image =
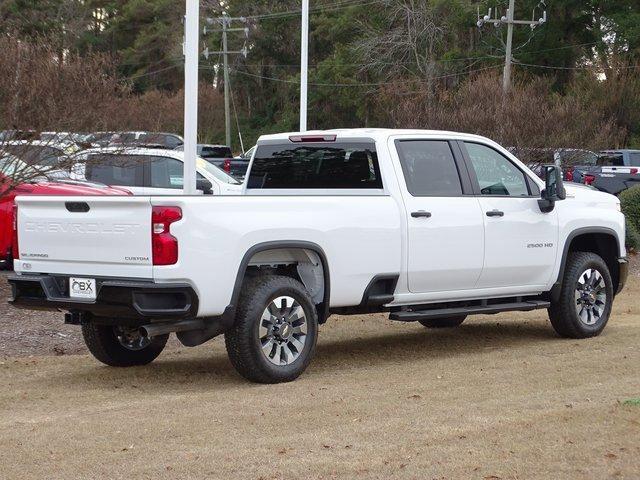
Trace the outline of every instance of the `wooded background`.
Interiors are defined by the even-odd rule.
[[[532,31],[529,27],[515,28],[514,88],[506,98],[502,96],[500,76],[504,62],[505,28],[476,27],[478,6],[483,16],[490,7],[504,12],[508,1],[422,0],[311,0],[309,128],[368,127],[402,127],[448,129],[484,134],[508,146],[524,148],[578,148],[595,149],[640,145],[640,2],[636,0],[547,0],[548,23]],[[182,131],[183,68],[182,52],[184,1],[169,0],[1,0],[0,5],[0,128],[72,131],[131,130]],[[242,131],[247,149],[263,133],[297,130],[299,102],[300,3],[296,1],[243,0],[211,1],[201,1],[202,23],[223,13],[247,19],[232,26],[249,28],[248,38],[241,32],[230,34],[230,50],[248,49],[248,56],[231,55],[231,86],[233,102],[234,150],[239,151],[237,127]],[[201,58],[200,139],[207,142],[224,142],[224,120],[220,55]],[[542,14],[543,6],[537,1],[517,0],[516,17],[528,19]],[[221,50],[221,34],[214,32],[202,37],[202,49]]]

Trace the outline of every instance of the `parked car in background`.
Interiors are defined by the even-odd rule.
[[[89,142],[87,140],[90,135],[89,134],[85,134],[69,132],[41,132],[39,136],[40,140],[45,142],[59,144],[75,144],[81,147],[85,147]]]
[[[248,167],[249,161],[242,156],[234,157],[232,150],[229,146],[209,144],[198,144],[197,149],[197,154],[211,164],[221,169],[228,174],[239,180],[243,180]],[[184,146],[182,145],[175,150],[184,151]]]
[[[112,132],[97,132],[87,136],[86,142],[91,144],[95,147],[120,146],[129,147],[143,146],[170,149],[174,149],[182,145],[184,141],[180,135],[169,133],[137,131],[121,132],[110,131]]]
[[[546,148],[510,148],[509,150],[522,161],[537,175],[543,179],[543,166],[549,164],[553,164],[561,166],[563,170],[563,177],[565,181],[577,183],[584,183],[584,172],[596,165],[598,154],[590,150],[567,148],[558,149]]]
[[[7,155],[13,155],[29,165],[40,170],[44,174],[56,175],[57,172],[64,171],[68,171],[73,163],[74,156],[80,151],[80,147],[76,144],[69,144],[65,143],[61,144],[39,140],[23,140],[19,141],[11,141],[0,144],[0,157]]]
[[[5,130],[0,132],[0,142],[4,142],[20,140],[34,140],[38,139],[38,134],[36,131],[28,130],[27,131],[21,130]]]
[[[150,132],[139,131],[141,132],[121,132],[114,134],[111,138],[109,145],[112,146],[119,146],[119,145],[131,147],[135,146],[140,147],[151,147],[158,148],[175,149],[184,144],[184,139],[179,135],[170,133]]]
[[[94,147],[107,147],[111,143],[112,139],[118,132],[95,132],[88,135],[85,140],[88,144],[90,144]]]
[[[4,156],[0,161],[0,268],[12,268],[12,261],[14,257],[14,201],[17,196],[28,195],[90,196],[103,195],[131,195],[131,192],[121,188],[114,188],[94,183],[73,181],[65,182],[50,182],[44,177],[40,177],[37,171],[29,172],[30,167],[15,157]],[[30,178],[30,181],[21,181],[25,178]]]
[[[125,187],[136,195],[154,195],[175,194],[184,187],[183,171],[184,165],[184,153],[174,150],[135,148],[109,147],[111,148],[87,150],[78,157],[79,161],[72,169],[72,178],[91,181],[109,185]],[[238,181],[221,170],[198,157],[197,162],[197,187],[203,194],[222,195],[236,195],[241,193],[241,186]]]
[[[620,168],[638,167],[640,168],[640,150],[624,149],[619,150],[606,150],[600,152],[599,157],[598,165],[604,167],[610,167],[609,171],[615,171]]]

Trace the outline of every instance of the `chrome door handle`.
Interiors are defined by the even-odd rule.
[[[422,210],[419,211],[410,213],[413,218],[431,218],[432,216],[433,215],[429,212]]]

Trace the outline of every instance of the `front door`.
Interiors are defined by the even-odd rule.
[[[456,160],[454,153],[459,146],[446,140],[407,139],[395,141],[406,184],[401,186],[405,201],[408,229],[408,281],[410,293],[427,293],[474,289],[482,272],[484,252],[484,226],[478,199],[471,195],[469,177],[460,159]]]
[[[463,146],[467,156],[471,176],[477,191],[485,226],[485,260],[483,272],[478,283],[479,288],[519,287],[526,286],[535,290],[548,284],[553,273],[558,249],[559,230],[557,212],[544,213],[539,209],[540,189],[527,173],[503,154],[491,147],[480,143],[466,142]]]

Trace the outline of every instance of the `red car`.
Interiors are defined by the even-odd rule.
[[[12,188],[9,186],[11,182],[0,169],[0,268],[12,268],[14,237],[14,200],[16,196],[27,195],[60,195],[64,196],[121,195],[133,195],[127,190],[122,188],[105,186],[97,184],[68,181],[52,182],[46,181],[30,183],[24,183]]]

